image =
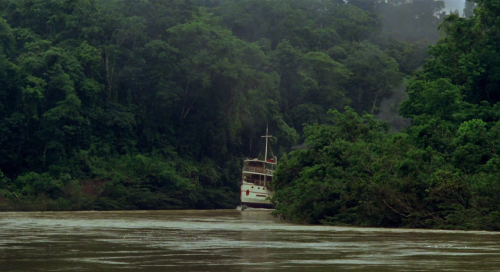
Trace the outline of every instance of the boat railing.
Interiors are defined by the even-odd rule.
[[[243,171],[250,172],[260,173],[264,174],[273,175],[274,171],[275,170],[267,169],[266,169],[262,167],[258,167],[244,166],[243,169]]]

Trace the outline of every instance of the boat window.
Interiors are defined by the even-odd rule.
[[[259,185],[263,184],[264,177],[263,175],[253,174],[247,174],[243,176],[243,180],[246,182],[250,183],[254,183],[254,184],[259,186]]]
[[[266,187],[268,186],[271,181],[272,183],[272,178],[271,176],[267,176],[264,180],[264,175],[252,175],[257,177],[251,179],[252,184],[253,183],[258,186]],[[249,182],[251,182],[250,181],[246,181]]]

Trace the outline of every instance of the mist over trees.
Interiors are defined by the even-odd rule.
[[[439,38],[439,34],[437,28],[440,23],[446,14],[444,11],[445,7],[445,2],[441,0],[351,0],[347,2],[366,11],[376,14],[382,25],[381,30],[399,39],[409,41],[428,40],[434,43]]]
[[[267,124],[275,137],[272,144],[274,154],[281,156],[304,139],[304,125],[331,123],[330,109],[342,112],[347,105],[359,114],[380,112],[381,101],[388,97],[424,63],[428,44],[437,41],[443,1],[367,1],[267,0],[188,0],[184,1],[136,0],[0,0],[0,198],[1,209],[42,210],[114,209],[234,208],[238,202],[241,163],[244,156],[257,157],[263,149],[261,138]]]

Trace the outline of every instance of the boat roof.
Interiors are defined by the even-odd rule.
[[[250,161],[254,162],[258,162],[267,163],[276,164],[276,161],[271,162],[269,161],[265,161],[257,158],[253,158],[253,159],[248,158],[243,161],[245,162],[250,162]]]

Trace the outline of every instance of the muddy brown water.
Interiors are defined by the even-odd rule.
[[[363,228],[299,225],[279,220],[271,216],[268,210],[220,210],[216,211],[168,211],[78,212],[8,213],[0,213],[0,271],[219,271],[468,271],[500,271],[500,233],[488,232],[435,231],[423,230]]]

